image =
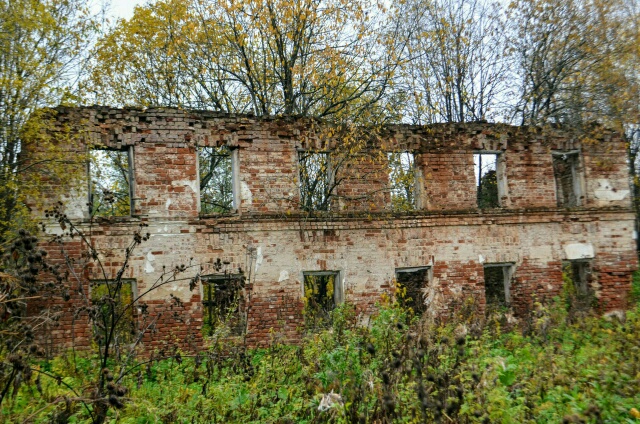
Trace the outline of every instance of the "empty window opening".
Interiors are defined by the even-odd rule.
[[[484,271],[485,295],[486,306],[490,307],[509,307],[511,302],[511,297],[510,293],[511,285],[511,281],[513,273],[513,264],[484,264]]]
[[[316,272],[303,272],[304,286],[304,312],[305,326],[307,330],[316,330],[324,328],[330,325],[331,321],[331,311],[339,304],[343,302],[342,285],[340,278],[340,273],[336,271],[318,271]]]
[[[569,152],[553,152],[553,165],[556,188],[557,203],[558,207],[571,207],[580,206],[582,193],[579,175],[579,155],[577,151]]]
[[[203,299],[202,301],[204,309],[203,324],[203,334],[207,336],[211,336],[219,330],[227,331],[232,335],[240,335],[244,334],[246,327],[246,307],[243,293],[245,278],[242,274],[227,274],[225,275],[209,275],[201,277],[203,292]]]
[[[493,208],[500,208],[499,171],[498,163],[499,159],[499,154],[487,153],[476,153],[474,156],[474,169],[477,191],[477,204],[480,209]]]
[[[136,280],[125,279],[121,280],[90,281],[90,299],[93,307],[90,313],[93,326],[94,338],[99,346],[105,346],[110,336],[109,346],[120,346],[133,343],[136,339],[137,331],[134,313],[134,304],[136,297]]]
[[[569,285],[570,290],[580,297],[588,296],[592,293],[590,288],[591,278],[591,265],[589,261],[583,260],[575,260],[571,261],[563,261],[562,265],[563,269],[563,278],[565,285]]]
[[[408,211],[415,210],[416,206],[415,173],[415,167],[414,154],[410,152],[395,152],[388,153],[389,177],[391,197],[391,206],[393,210],[400,211]]]
[[[416,315],[421,315],[426,311],[425,296],[425,290],[430,280],[430,267],[418,267],[416,268],[408,268],[396,269],[397,300],[400,305],[407,308],[411,308]]]
[[[124,150],[104,149],[91,149],[89,166],[90,182],[89,193],[90,215],[99,217],[116,216],[130,216],[132,209],[132,183],[133,177],[132,154],[132,147]]]
[[[234,198],[233,191],[233,167],[232,155],[227,146],[222,146],[218,147],[200,147],[198,150],[198,158],[200,185],[200,210],[202,214],[227,213],[233,209]]]
[[[299,169],[301,209],[308,212],[315,211],[328,211],[330,207],[331,195],[333,181],[331,175],[330,156],[328,152],[321,152],[299,151]]]

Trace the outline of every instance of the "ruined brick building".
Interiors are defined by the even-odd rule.
[[[172,337],[182,337],[217,323],[212,314],[235,314],[251,345],[262,343],[275,335],[294,340],[311,320],[344,301],[353,302],[365,316],[384,293],[392,293],[396,283],[408,293],[404,300],[419,311],[446,314],[464,299],[472,296],[481,310],[491,303],[526,313],[535,300],[547,300],[561,292],[564,271],[571,273],[579,291],[592,291],[602,310],[625,308],[636,263],[634,224],[624,141],[615,133],[598,128],[581,139],[559,130],[484,123],[388,126],[357,143],[358,148],[339,153],[344,134],[321,138],[319,124],[304,120],[255,117],[172,109],[119,109],[93,107],[77,109],[58,108],[56,122],[78,135],[83,147],[76,154],[94,151],[103,158],[88,165],[88,182],[62,197],[68,215],[91,234],[107,272],[115,273],[121,265],[123,250],[138,224],[147,223],[150,239],[135,250],[125,276],[133,293],[141,293],[167,270],[182,264],[197,264],[186,273],[200,276],[195,287],[188,280],[163,286],[139,301],[160,309],[170,294],[182,301],[190,317],[171,328]],[[120,165],[120,197],[99,187],[114,183],[95,171],[106,156]],[[55,336],[66,340],[73,331],[78,340],[90,338],[91,329],[75,321],[73,330],[64,323]],[[245,283],[232,285],[241,269]]]

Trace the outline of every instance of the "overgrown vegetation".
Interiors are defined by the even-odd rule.
[[[124,394],[118,408],[109,409],[107,419],[139,423],[156,422],[428,422],[480,423],[575,422],[637,422],[640,395],[636,389],[640,379],[640,304],[626,314],[626,318],[610,320],[593,315],[579,314],[560,298],[551,306],[536,304],[529,319],[509,324],[502,315],[478,316],[472,303],[465,304],[446,324],[415,318],[409,311],[382,299],[379,310],[366,327],[352,305],[345,303],[332,312],[332,328],[307,336],[298,347],[272,343],[266,348],[247,351],[240,345],[220,342],[225,334],[217,334],[208,348],[189,356],[177,351],[164,358],[156,353],[132,366],[116,381]],[[2,405],[2,419],[9,422],[91,422],[88,410],[80,405],[80,397],[89,396],[87,378],[98,365],[99,357],[64,355],[51,360],[33,359],[26,365],[35,372],[16,388],[8,390],[11,398]],[[35,379],[36,372],[45,372],[60,379]],[[640,290],[640,278],[635,279],[634,294]]]
[[[151,341],[159,320],[170,322],[182,321],[183,302],[171,294],[159,308],[139,303],[148,294],[167,284],[183,282],[193,288],[198,275],[194,278],[181,277],[192,265],[178,265],[171,269],[165,269],[155,281],[138,292],[134,288],[135,280],[125,278],[131,256],[138,246],[149,239],[149,233],[144,234],[145,224],[139,226],[124,249],[119,266],[114,269],[102,262],[98,251],[91,240],[91,227],[82,229],[74,224],[62,210],[61,203],[46,211],[44,216],[60,228],[57,234],[49,236],[49,240],[40,240],[25,230],[20,230],[0,259],[0,407],[6,406],[8,394],[15,398],[25,384],[31,388],[32,382],[40,394],[44,396],[42,379],[49,379],[68,390],[68,395],[46,401],[54,406],[64,399],[65,408],[53,412],[48,419],[61,423],[68,422],[75,413],[72,404],[81,405],[89,421],[98,424],[107,421],[109,411],[123,408],[129,389],[124,384],[123,378],[139,366],[136,362],[142,341]],[[55,344],[54,329],[59,335],[69,330],[72,344],[73,372],[66,369],[59,372],[48,365],[41,367],[37,359],[52,357],[47,348]],[[76,351],[77,337],[86,339],[78,344],[87,353],[88,341],[93,355],[88,368],[82,369]],[[177,354],[176,344],[165,344],[160,356]],[[92,338],[88,340],[76,329],[88,325],[92,330]],[[39,242],[57,250],[52,260],[46,250],[39,249]],[[83,375],[80,384],[69,383],[65,380],[74,375]],[[71,316],[73,324],[70,329],[61,327],[61,321],[67,321]],[[77,239],[76,250],[68,245],[72,239]],[[182,343],[187,347],[192,341],[188,336]]]

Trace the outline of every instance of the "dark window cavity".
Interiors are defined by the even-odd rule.
[[[203,335],[210,336],[220,329],[228,330],[233,335],[240,335],[244,334],[246,327],[246,307],[244,299],[244,290],[245,277],[241,274],[223,274],[219,275],[213,275],[201,276],[202,287],[203,291],[202,302],[204,307],[203,326]]]
[[[485,299],[488,307],[509,307],[511,303],[511,281],[513,274],[513,264],[484,264]]]
[[[303,273],[304,295],[304,309],[305,327],[309,330],[314,330],[323,328],[330,325],[331,311],[339,304],[343,302],[343,292],[339,271],[311,271]]]
[[[92,318],[94,336],[99,346],[105,346],[109,337],[112,339],[108,342],[110,346],[120,346],[133,343],[137,334],[134,313],[134,304],[136,296],[136,281],[130,279],[90,281],[90,298],[92,306],[90,313]],[[112,327],[115,331],[111,332]]]
[[[563,267],[563,277],[565,284],[569,283],[575,291],[578,296],[586,296],[591,294],[590,286],[591,280],[591,266],[590,261],[584,260],[573,260],[569,261],[563,261],[562,265]]]
[[[558,207],[573,207],[580,206],[582,196],[581,183],[579,175],[579,151],[570,151],[568,152],[553,152],[552,156],[553,160],[554,178],[555,176],[557,203]]]
[[[425,295],[424,290],[428,286],[430,279],[430,267],[417,267],[415,268],[402,268],[396,269],[397,299],[398,303],[403,306],[412,309],[416,315],[422,315],[426,310],[426,306],[424,300]]]

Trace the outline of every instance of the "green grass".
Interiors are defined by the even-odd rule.
[[[333,329],[307,337],[300,346],[273,345],[268,348],[225,355],[223,350],[213,348],[194,357],[170,358],[140,366],[123,379],[129,393],[121,398],[125,408],[109,410],[109,417],[122,423],[155,423],[176,422],[229,423],[403,422],[510,423],[584,422],[595,423],[638,423],[631,413],[632,408],[640,409],[640,306],[628,312],[625,323],[612,322],[596,316],[569,314],[560,300],[550,307],[537,307],[531,318],[508,330],[501,316],[490,318],[481,326],[473,312],[460,313],[447,326],[412,319],[407,311],[392,305],[382,306],[367,328],[358,326],[356,313],[348,304],[333,313]],[[91,408],[89,376],[94,375],[95,359],[88,356],[75,361],[69,356],[34,365],[41,370],[65,376],[63,382],[75,389],[77,394],[50,378],[40,377],[40,391],[35,382],[36,375],[4,404],[0,420],[7,422],[48,422],[69,415],[68,422],[91,422],[80,398]],[[323,395],[332,391],[342,396],[343,404],[322,412],[317,409]],[[636,278],[633,290],[639,290]]]

